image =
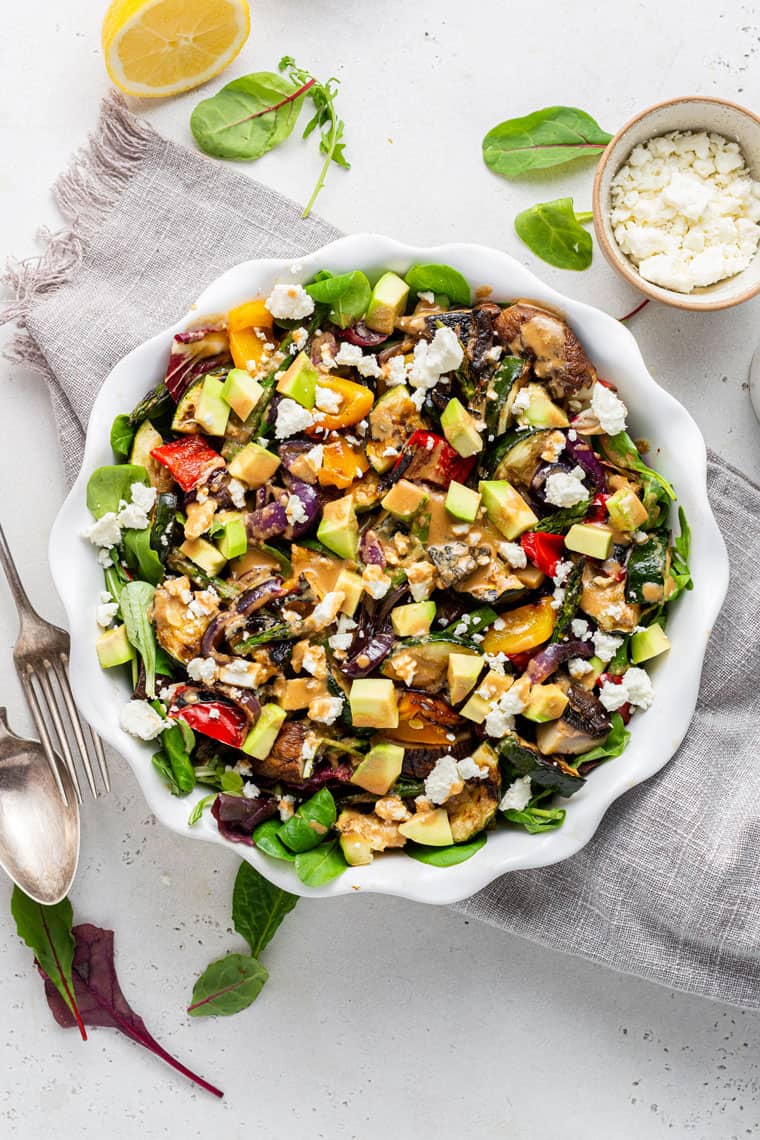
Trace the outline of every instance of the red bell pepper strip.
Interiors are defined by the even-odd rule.
[[[150,453],[151,457],[166,467],[184,492],[190,491],[195,487],[204,473],[212,463],[216,466],[222,462],[221,456],[199,436],[190,435],[185,438],[157,446]]]
[[[588,512],[585,517],[584,523],[605,523],[608,517],[608,513],[606,507],[606,502],[612,496],[604,492],[599,492],[594,497]]]
[[[541,647],[540,646],[533,649],[514,654],[507,654],[508,659],[518,673],[524,672],[532,658],[534,657]]]
[[[520,537],[520,544],[525,553],[532,563],[545,574],[552,578],[556,575],[558,562],[562,560],[565,550],[564,536],[559,534],[536,532],[527,532]]]
[[[221,743],[240,748],[246,737],[248,730],[248,720],[242,711],[229,704],[219,701],[201,701],[185,704],[177,703],[176,698],[184,689],[179,689],[175,694],[175,699],[167,713],[168,718],[184,720],[190,728]]]
[[[601,674],[597,681],[600,688],[606,682],[613,684],[621,684],[623,680],[623,674],[616,675],[605,672]],[[624,724],[628,724],[632,715],[632,707],[630,702],[626,702],[620,708],[616,710],[620,715]]]
[[[411,479],[422,479],[445,488],[453,481],[465,483],[477,460],[476,456],[464,458],[442,437],[434,433],[423,430],[415,430],[406,442],[393,470],[397,470],[405,477]]]

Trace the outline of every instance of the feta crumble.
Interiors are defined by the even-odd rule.
[[[623,639],[599,630],[593,634],[593,640],[596,656],[605,663],[611,661],[617,650],[623,643]]]
[[[591,672],[593,668],[588,661],[582,658],[573,658],[568,661],[568,672],[573,679],[579,679]]]
[[[313,425],[314,420],[311,412],[290,398],[283,398],[278,406],[277,415],[275,426],[275,438],[280,439],[288,438]]]
[[[511,542],[501,542],[498,547],[498,551],[501,557],[513,568],[518,569],[524,569],[527,565],[527,557],[525,552],[519,543]]]
[[[365,567],[362,574],[362,584],[364,589],[373,599],[377,600],[382,598],[388,593],[391,584],[390,579],[385,573],[382,567],[373,564]]]
[[[235,478],[231,478],[228,484],[228,490],[234,506],[240,510],[244,510],[246,506],[246,501],[245,497],[246,491],[244,484]]]
[[[609,388],[597,382],[593,389],[591,401],[591,408],[604,432],[612,436],[624,431],[626,427],[627,408],[621,399]]]
[[[341,697],[320,696],[311,701],[308,707],[308,715],[311,720],[328,725],[332,725],[340,715],[343,707],[343,701]]]
[[[654,692],[651,680],[645,670],[638,667],[631,667],[626,671],[620,683],[605,681],[599,693],[599,698],[604,707],[609,711],[616,711],[627,703],[644,710],[650,707],[654,699]]]
[[[530,775],[525,775],[516,779],[508,788],[499,805],[499,810],[504,811],[513,810],[520,811],[524,810],[532,797]]]
[[[285,511],[288,522],[291,526],[298,524],[307,522],[309,517],[302,501],[299,496],[295,494],[291,494],[288,499]]]
[[[572,506],[588,497],[588,491],[583,482],[585,475],[584,469],[577,465],[571,472],[560,471],[552,473],[547,477],[545,485],[545,497],[547,502],[558,507],[568,507]]]
[[[336,364],[344,366],[356,366],[363,360],[363,353],[360,346],[352,344],[347,341],[343,341],[337,353],[334,357]]]
[[[464,781],[459,771],[457,762],[453,756],[447,755],[438,760],[425,780],[425,795],[433,804],[440,805],[446,802],[452,795],[457,794],[463,789]]]
[[[99,595],[99,603],[96,608],[96,619],[97,623],[101,628],[105,629],[109,627],[119,609],[118,603],[113,600],[110,591],[102,591]]]
[[[463,348],[453,330],[447,327],[437,328],[432,341],[419,340],[415,345],[413,362],[409,374],[410,385],[415,388],[423,391],[435,387],[441,376],[458,368],[463,360]]]
[[[165,729],[171,727],[172,723],[163,717],[145,700],[131,700],[121,708],[119,722],[122,730],[139,739],[147,741],[154,739]]]
[[[202,684],[212,684],[216,678],[217,670],[217,662],[211,657],[205,658],[195,657],[185,666],[190,679]]]
[[[403,355],[399,354],[390,358],[387,365],[386,386],[391,387],[404,384],[407,379],[407,373],[408,367]]]
[[[276,284],[265,302],[265,306],[275,319],[290,320],[299,320],[310,315],[314,312],[315,302],[300,284]]]
[[[365,378],[378,378],[382,375],[382,371],[376,356],[371,353],[362,357],[356,366],[359,375]]]
[[[329,388],[317,385],[315,391],[315,403],[317,408],[322,412],[333,415],[339,412],[343,399],[340,393]]]
[[[115,512],[106,512],[83,532],[85,537],[95,546],[109,549],[119,543],[121,538],[121,526]]]

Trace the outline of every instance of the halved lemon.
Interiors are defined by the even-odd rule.
[[[250,32],[250,14],[247,0],[114,0],[105,16],[102,32],[102,45],[108,74],[115,85],[126,94],[144,97],[165,97],[201,85],[222,71],[239,53]]]

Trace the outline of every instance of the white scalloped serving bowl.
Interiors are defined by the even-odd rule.
[[[678,748],[694,713],[706,644],[728,588],[728,558],[706,494],[706,450],[700,431],[687,411],[651,378],[632,334],[621,323],[600,311],[559,294],[505,253],[467,243],[419,249],[374,234],[345,237],[301,259],[249,261],[230,269],[203,291],[190,311],[171,327],[135,349],[117,364],[102,385],[90,417],[82,469],[55,522],[49,548],[52,575],[67,612],[71,635],[71,678],[78,705],[93,728],[129,762],[149,804],[161,822],[184,836],[227,846],[207,812],[192,829],[187,824],[188,813],[200,792],[181,800],[170,796],[150,763],[152,747],[128,736],[119,727],[119,710],[130,695],[126,677],[100,669],[95,652],[95,603],[103,578],[92,547],[81,535],[90,521],[85,496],[87,479],[94,467],[114,462],[109,443],[109,427],[116,414],[132,407],[164,373],[170,337],[206,313],[222,312],[256,295],[266,295],[277,280],[304,281],[322,267],[338,273],[361,267],[370,274],[388,267],[402,273],[415,262],[443,262],[457,267],[474,286],[491,286],[496,301],[527,297],[563,310],[600,374],[616,382],[628,406],[634,435],[653,441],[653,461],[675,485],[693,530],[692,569],[696,587],[679,600],[669,621],[672,652],[651,666],[657,695],[652,709],[635,717],[631,742],[623,757],[600,767],[570,802],[564,827],[540,837],[506,829],[491,831],[486,845],[467,862],[445,869],[428,866],[397,853],[379,856],[368,866],[348,869],[342,876],[322,888],[305,888],[290,867],[241,844],[233,849],[279,886],[304,896],[331,897],[359,890],[386,893],[439,905],[468,897],[505,872],[547,865],[570,857],[590,840],[611,802],[662,768]]]

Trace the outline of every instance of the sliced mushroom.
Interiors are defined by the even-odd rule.
[[[540,725],[535,733],[538,747],[542,754],[578,755],[587,751],[605,739],[611,727],[608,715],[598,698],[581,687],[571,684],[567,691],[569,702],[562,716],[557,720]]]
[[[498,338],[513,352],[533,358],[533,371],[538,378],[546,380],[550,392],[557,398],[569,397],[592,387],[596,380],[596,373],[579,341],[568,325],[555,314],[528,303],[518,302],[502,311],[495,323]]]

